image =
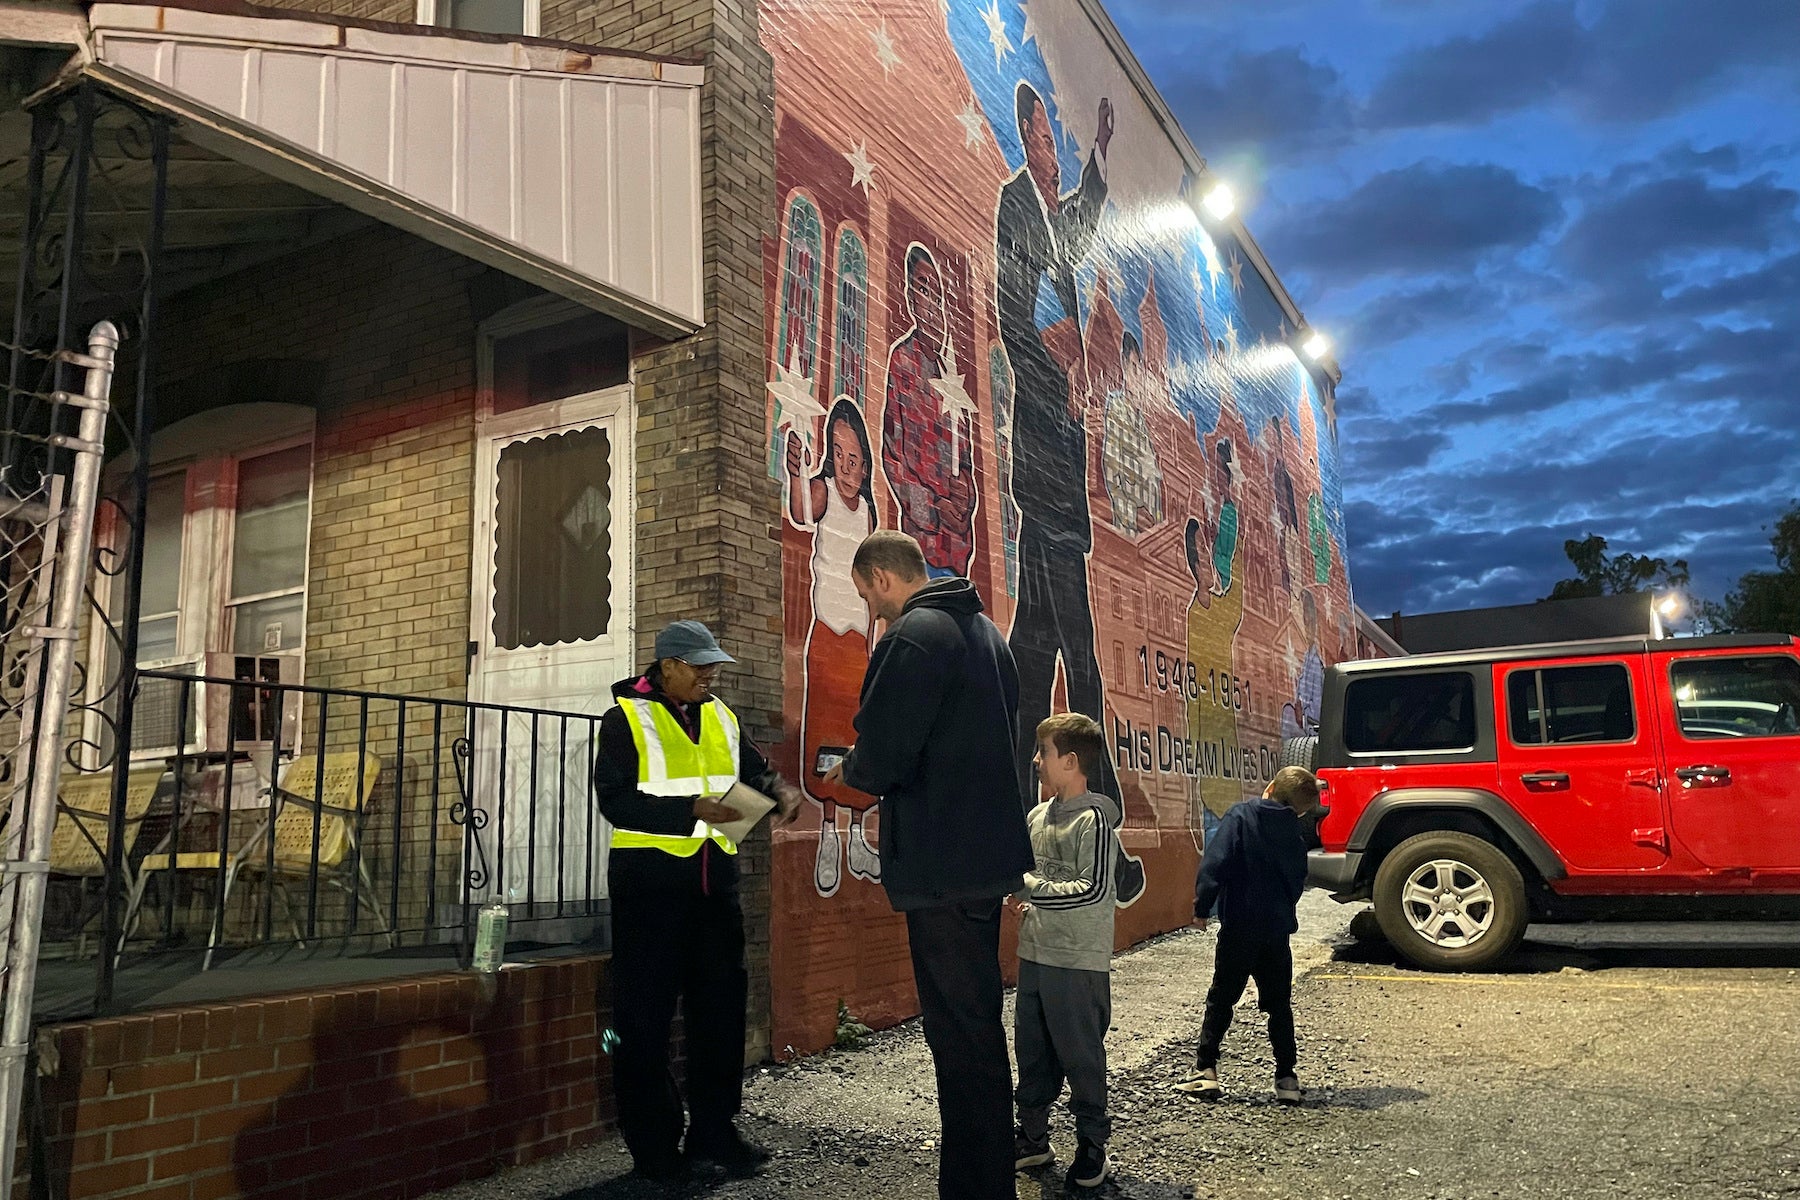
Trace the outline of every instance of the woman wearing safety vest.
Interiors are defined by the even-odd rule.
[[[734,662],[703,623],[678,620],[655,639],[655,662],[643,675],[614,685],[615,706],[601,719],[595,779],[599,809],[614,827],[609,872],[613,946],[614,1026],[618,1037],[613,1066],[619,1127],[640,1175],[659,1180],[680,1179],[694,1162],[711,1163],[737,1175],[754,1172],[770,1155],[741,1136],[733,1122],[741,1106],[747,991],[744,926],[738,895],[737,846],[711,825],[730,823],[741,815],[717,800],[739,779],[778,800],[782,821],[796,816],[802,795],[772,770],[730,709],[710,692],[720,665]],[[682,1154],[683,1106],[668,1054],[676,998],[683,1001],[690,1122]]]

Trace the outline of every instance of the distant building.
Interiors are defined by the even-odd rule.
[[[1637,593],[1550,601],[1448,612],[1417,614],[1397,613],[1374,622],[1412,655],[1500,646],[1529,645],[1652,633],[1651,594]]]

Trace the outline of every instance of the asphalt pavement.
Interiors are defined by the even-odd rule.
[[[1540,929],[1501,974],[1436,975],[1405,968],[1385,944],[1353,942],[1345,931],[1351,912],[1315,891],[1304,900],[1296,951],[1295,1005],[1307,1102],[1295,1109],[1276,1105],[1269,1087],[1272,1063],[1253,993],[1241,1005],[1220,1066],[1227,1097],[1211,1104],[1173,1092],[1171,1084],[1189,1069],[1216,935],[1188,930],[1156,940],[1116,959],[1110,1056],[1118,1179],[1090,1195],[1168,1200],[1196,1197],[1385,1197],[1444,1200],[1502,1197],[1800,1197],[1800,930],[1761,928],[1739,936],[1714,929]],[[760,1178],[707,1179],[673,1190],[629,1178],[629,1159],[616,1141],[437,1194],[435,1200],[637,1200],[680,1195],[752,1200],[803,1194],[815,1200],[935,1197],[937,1122],[930,1062],[917,1022],[868,1037],[856,1048],[750,1072],[743,1129],[778,1154]],[[1060,1106],[1053,1121],[1058,1164],[1019,1175],[1022,1200],[1064,1196],[1062,1173],[1074,1155],[1074,1131]]]

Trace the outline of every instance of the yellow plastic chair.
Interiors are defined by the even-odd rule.
[[[110,814],[113,779],[111,771],[93,774],[65,775],[58,784],[57,815],[51,839],[49,870],[52,875],[88,878],[104,877],[111,835]],[[128,858],[164,773],[162,765],[130,770],[125,798],[124,857],[128,892],[135,883]]]
[[[320,881],[340,890],[369,912],[391,949],[395,943],[392,931],[375,897],[375,888],[357,839],[360,820],[381,773],[381,760],[374,753],[326,753],[321,774],[317,754],[302,751],[283,773],[271,796],[271,819],[231,858],[205,964],[208,968],[218,942],[230,892],[239,875],[267,873],[271,855],[263,839],[273,838],[273,874],[269,881],[281,901],[295,942],[305,945],[287,893],[287,882],[307,880],[314,866],[314,820],[318,822],[317,870]]]

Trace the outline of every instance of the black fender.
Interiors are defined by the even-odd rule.
[[[1466,788],[1404,788],[1381,793],[1370,803],[1359,818],[1348,840],[1346,850],[1353,853],[1366,852],[1379,828],[1389,816],[1412,809],[1449,809],[1476,813],[1487,819],[1515,844],[1545,881],[1566,878],[1567,872],[1561,859],[1528,822],[1500,796],[1484,789]]]

